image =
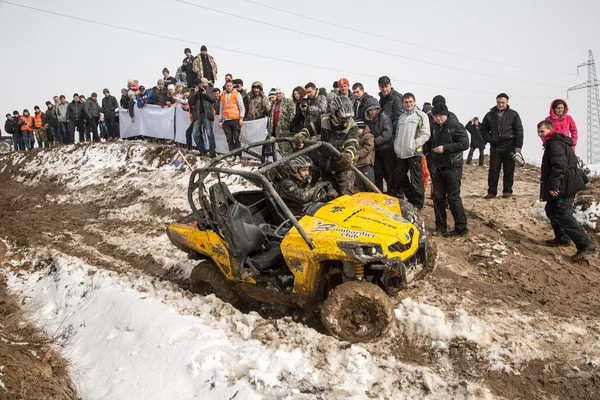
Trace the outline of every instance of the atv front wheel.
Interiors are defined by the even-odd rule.
[[[362,281],[350,281],[337,286],[330,293],[323,305],[321,313],[322,322],[328,333],[335,337],[352,343],[361,342],[366,342],[381,338],[389,332],[393,325],[394,317],[392,302],[386,293],[376,285]]]
[[[211,261],[203,261],[194,267],[190,276],[190,283],[191,291],[204,296],[213,293],[222,300],[235,306],[240,303],[240,298],[231,286],[230,282],[224,276],[216,264]]]

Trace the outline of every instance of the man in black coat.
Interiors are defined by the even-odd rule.
[[[116,109],[119,108],[119,104],[114,96],[110,95],[110,92],[106,87],[103,91],[104,98],[102,100],[102,105],[101,110],[104,116],[105,123],[107,128],[108,136],[107,140],[114,139],[118,139],[118,133],[117,128],[115,123],[116,113]]]
[[[546,214],[550,221],[556,238],[546,241],[547,245],[552,247],[567,246],[573,241],[578,251],[571,258],[575,261],[583,259],[586,254],[592,254],[598,251],[583,228],[576,220],[573,215],[574,198],[576,193],[585,188],[587,178],[578,170],[578,160],[572,148],[574,144],[571,138],[561,133],[555,132],[551,122],[544,120],[537,125],[537,131],[544,144],[544,151],[542,160],[541,175],[540,200],[547,201],[545,209]]]
[[[488,192],[485,198],[490,199],[496,197],[499,178],[501,169],[504,169],[503,184],[503,197],[507,198],[512,196],[514,179],[515,164],[512,157],[513,153],[520,153],[523,143],[523,127],[519,114],[510,108],[508,104],[509,96],[504,93],[500,93],[496,98],[496,106],[491,109],[486,115],[483,120],[480,127],[480,131],[484,140],[490,144],[490,166],[488,178]]]
[[[390,78],[386,76],[381,76],[378,81],[378,84],[380,91],[379,95],[381,99],[379,101],[383,112],[390,117],[392,122],[394,135],[395,135],[398,121],[404,111],[404,107],[402,103],[402,94],[396,91],[392,86]]]
[[[397,161],[397,157],[394,148],[394,144],[392,123],[389,117],[381,111],[381,107],[375,98],[372,97],[366,100],[364,119],[374,137],[375,161],[374,167],[375,183],[379,190],[383,192],[383,182],[385,178],[387,189],[387,193],[394,196],[396,195],[395,191],[392,189],[395,185],[395,177]]]
[[[361,83],[358,82],[353,84],[352,88],[352,92],[355,99],[353,103],[354,118],[356,123],[364,122],[367,100],[372,99],[376,101],[374,97],[365,92],[364,87]]]
[[[486,143],[481,134],[479,130],[480,125],[478,117],[473,117],[473,119],[468,122],[465,127],[469,133],[471,137],[470,147],[466,162],[466,164],[470,165],[472,161],[474,152],[477,148],[479,152],[479,165],[482,166],[484,165],[484,152]]]
[[[182,67],[181,65],[182,70],[186,75],[187,87],[191,88],[195,87],[196,83],[197,75],[193,70],[193,65],[195,58],[192,54],[191,49],[185,48],[184,52],[185,56],[182,62]]]
[[[432,130],[432,160],[436,170],[433,176],[434,193],[435,231],[431,234],[435,236],[442,235],[446,237],[453,237],[464,236],[468,234],[467,219],[460,195],[463,159],[463,151],[469,147],[469,139],[464,127],[458,120],[449,118],[449,112],[447,106],[442,103],[437,103],[432,110],[432,116],[440,128]],[[454,221],[454,231],[447,231],[447,223],[446,204],[449,205]]]

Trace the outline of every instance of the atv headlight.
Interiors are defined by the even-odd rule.
[[[381,246],[377,244],[368,244],[352,242],[342,242],[338,243],[338,247],[351,257],[359,259],[362,262],[369,262],[374,259],[385,258]]]

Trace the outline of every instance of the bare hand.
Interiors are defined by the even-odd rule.
[[[219,122],[219,126],[222,130],[223,124],[223,122]]]
[[[131,118],[131,123],[134,123],[134,117]]]
[[[515,148],[515,152],[517,153],[521,153],[521,148]]]
[[[443,153],[444,149],[443,146],[439,146],[433,149],[433,151],[437,153]]]
[[[244,123],[244,121],[240,119],[239,122],[239,126],[242,127]]]
[[[552,195],[550,196],[556,197],[558,196],[560,192],[557,190],[551,190],[548,192]]]

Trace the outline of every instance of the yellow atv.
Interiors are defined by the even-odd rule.
[[[351,342],[364,342],[377,339],[390,331],[394,319],[393,304],[389,297],[433,266],[424,227],[412,206],[380,192],[359,170],[354,170],[373,191],[342,196],[326,203],[316,203],[309,207],[306,214],[298,218],[292,214],[272,185],[283,176],[279,172],[295,157],[320,151],[339,152],[327,142],[308,141],[302,150],[269,163],[265,162],[276,143],[288,139],[272,139],[254,143],[214,159],[208,166],[194,170],[190,178],[188,198],[193,213],[167,228],[168,237],[175,246],[197,259],[208,259],[195,267],[190,278],[192,289],[202,294],[215,293],[218,297],[235,305],[241,300],[248,299],[260,302],[303,308],[322,304],[321,319],[326,330],[337,338]],[[221,161],[241,155],[242,150],[263,162],[254,170],[219,167]],[[232,193],[222,177],[239,176],[251,183],[251,188]],[[262,154],[252,151],[255,147],[262,147]],[[207,180],[216,181],[209,188]]]

